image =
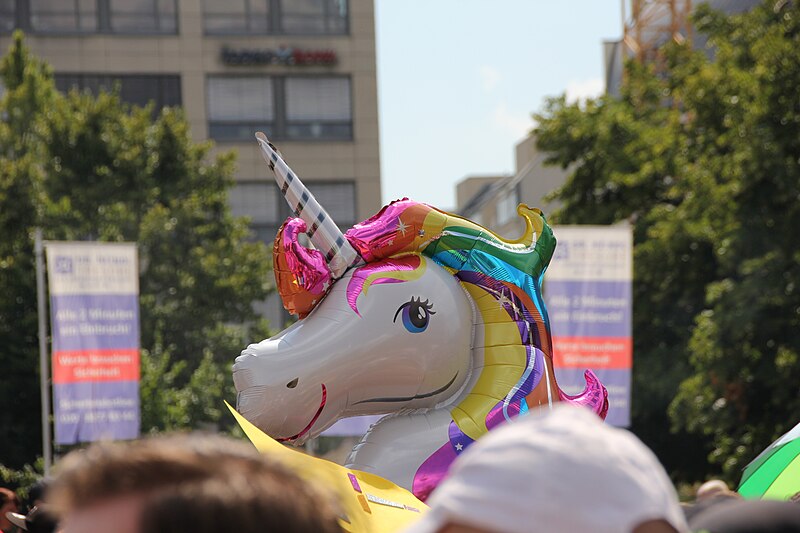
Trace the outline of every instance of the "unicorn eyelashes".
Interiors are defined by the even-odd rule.
[[[430,315],[436,314],[433,310],[433,305],[426,298],[425,302],[421,302],[421,298],[415,299],[413,296],[410,301],[399,307],[392,322],[396,322],[398,315],[402,314],[402,323],[409,332],[414,333],[420,333],[426,330],[430,319]]]

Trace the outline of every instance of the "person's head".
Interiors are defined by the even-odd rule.
[[[49,479],[41,479],[29,488],[26,503],[27,507],[30,508],[36,507],[45,502],[47,488],[49,483]]]
[[[8,519],[6,513],[16,513],[19,509],[19,500],[15,492],[11,491],[10,489],[0,487],[0,531],[5,531],[10,529],[13,525]]]
[[[112,530],[119,533],[166,532],[216,533],[220,531],[257,532],[272,530],[290,532],[318,531],[325,533],[341,532],[328,495],[319,493],[290,471],[260,455],[251,447],[239,441],[212,436],[179,435],[164,437],[153,437],[127,443],[93,445],[85,451],[73,452],[64,459],[48,494],[63,512],[63,533],[92,533]]]
[[[696,497],[697,502],[700,502],[714,498],[723,498],[727,497],[732,498],[737,498],[739,494],[732,492],[724,481],[715,479],[704,482],[697,490]]]
[[[785,501],[765,500],[738,500],[732,499],[713,504],[689,520],[692,531],[711,533],[781,533],[800,532],[800,506]]]
[[[560,404],[550,409],[539,409],[488,434],[473,445],[455,461],[448,478],[435,490],[428,502],[431,509],[420,521],[409,528],[406,533],[508,533],[520,531],[572,531],[656,533],[684,532],[687,528],[674,488],[664,470],[652,452],[630,433],[605,424],[588,409]]]

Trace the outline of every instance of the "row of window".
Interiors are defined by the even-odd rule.
[[[182,105],[180,75],[120,75],[112,76],[104,74],[55,74],[55,87],[60,91],[65,93],[72,89],[76,89],[80,91],[88,91],[94,94],[104,91],[111,92],[117,85],[120,97],[125,102],[143,107],[152,101],[155,105],[156,110],[171,106],[178,106]]]
[[[251,141],[254,131],[265,131],[271,138],[297,140],[351,140],[353,135],[351,85],[348,76],[331,77],[241,76],[232,77],[215,76],[207,78],[207,105],[209,137],[218,141]],[[176,75],[129,75],[55,74],[56,87],[63,92],[73,89],[87,90],[95,94],[102,90],[111,90],[117,83],[122,101],[142,106],[152,101],[156,108],[181,105],[180,77]]]
[[[253,131],[264,130],[268,135],[277,139],[352,139],[352,107],[350,91],[350,79],[345,77],[275,77],[254,76],[250,77],[212,77],[207,80],[207,93],[209,128],[209,137],[221,141],[250,140]]]
[[[177,34],[178,30],[178,0],[0,0],[0,31],[7,32],[17,28],[36,33],[55,33]],[[203,0],[203,25],[207,35],[259,35],[280,34],[313,35],[346,34],[348,30],[348,0]]]
[[[314,123],[321,118],[343,121],[349,120],[349,80],[345,78],[282,78],[285,113],[290,123]],[[176,75],[127,75],[117,76],[82,74],[55,74],[55,83],[60,92],[75,89],[97,92],[117,88],[123,100],[136,105],[145,105],[152,101],[158,107],[181,105],[180,77]],[[209,114],[214,125],[214,118],[225,117],[225,123],[246,122],[255,116],[264,119],[264,124],[276,116],[277,106],[273,99],[275,88],[272,78],[220,78],[208,79],[209,99]],[[268,243],[273,241],[279,225],[292,213],[275,184],[269,181],[238,182],[230,192],[230,203],[233,215],[250,217],[254,238]],[[306,182],[306,185],[343,231],[357,222],[355,182],[351,181]],[[242,139],[251,142],[254,129],[248,129]]]

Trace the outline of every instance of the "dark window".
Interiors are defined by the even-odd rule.
[[[147,34],[177,34],[177,0],[0,0],[0,32],[7,32],[19,27],[27,32],[50,34],[94,33]]]
[[[127,75],[113,76],[102,74],[55,74],[55,83],[58,90],[62,92],[67,92],[72,89],[85,90],[97,95],[100,91],[112,91],[118,83],[120,97],[124,102],[141,106],[147,105],[151,101],[155,103],[155,112],[164,107],[181,105],[181,90],[180,77],[176,75]]]
[[[341,34],[347,32],[347,0],[281,0],[281,27],[284,33],[291,34]]]
[[[15,0],[0,0],[0,32],[11,32],[15,27],[16,16],[15,5]]]
[[[203,0],[203,13],[204,29],[207,34],[346,34],[348,30],[348,0]]]
[[[177,33],[177,17],[175,0],[109,0],[110,25],[112,32],[129,33]]]
[[[98,13],[96,0],[30,0],[29,8],[30,24],[30,29],[35,32],[50,33],[96,32],[98,28]]]
[[[210,77],[207,84],[208,100],[209,136],[219,141],[251,140],[255,131],[262,130],[275,139],[314,140],[349,140],[353,137],[352,114],[352,101],[350,91],[350,79],[346,77],[271,77],[241,76],[237,77]]]
[[[270,26],[270,11],[269,0],[203,0],[203,18],[205,31],[209,34],[263,34],[272,33]]]

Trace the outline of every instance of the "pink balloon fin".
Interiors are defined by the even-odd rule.
[[[603,419],[605,419],[608,411],[608,391],[591,369],[584,372],[584,377],[586,384],[584,391],[577,395],[571,396],[565,393],[559,389],[559,396],[562,401],[568,402],[574,405],[580,405],[590,409]]]

